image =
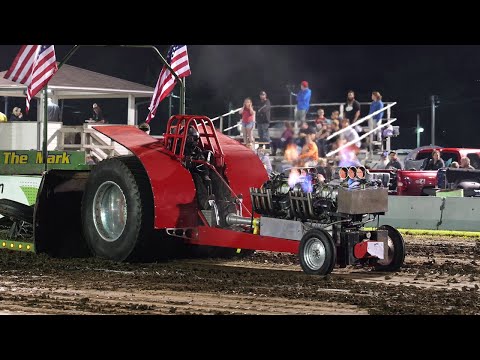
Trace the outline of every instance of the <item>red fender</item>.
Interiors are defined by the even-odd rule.
[[[135,127],[127,126],[102,126],[95,129],[130,150],[142,163],[149,177],[154,198],[155,214],[154,228],[159,229],[167,228],[194,227],[198,225],[197,206],[195,196],[196,189],[190,173],[171,153],[164,149],[163,141],[154,138]],[[250,187],[261,187],[269,177],[261,161],[255,153],[240,143],[216,131],[216,134],[224,154],[225,176],[230,186],[237,196],[243,195],[245,207],[251,212]]]

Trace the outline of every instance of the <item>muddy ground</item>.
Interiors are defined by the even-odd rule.
[[[308,276],[302,273],[296,255],[260,252],[242,260],[192,259],[150,264],[120,264],[94,259],[57,259],[42,255],[0,251],[0,314],[295,314],[480,314],[480,241],[474,239],[419,237],[406,237],[408,252],[404,269],[395,273],[382,273],[360,268],[335,269],[328,277]]]

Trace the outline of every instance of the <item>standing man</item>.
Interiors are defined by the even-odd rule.
[[[306,115],[310,107],[311,91],[309,88],[309,85],[307,81],[301,81],[301,90],[296,94],[291,94],[297,97],[297,105],[295,115],[296,128],[300,122],[306,121]]]
[[[259,142],[266,142],[270,143],[269,128],[271,117],[271,103],[267,96],[266,91],[261,91],[259,97],[260,95],[260,101],[257,107],[258,109],[256,113],[256,120],[258,128]]]
[[[357,121],[360,117],[360,103],[356,100],[355,99],[355,94],[353,90],[349,90],[347,94],[347,101],[345,105],[344,119],[345,118],[351,121],[349,122],[352,124]]]

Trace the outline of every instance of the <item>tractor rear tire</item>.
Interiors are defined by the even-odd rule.
[[[381,271],[391,272],[398,271],[404,263],[406,252],[405,247],[405,243],[403,238],[399,231],[393,227],[388,225],[384,225],[380,227],[379,226],[379,230],[388,230],[388,255],[387,259],[382,260],[378,260],[374,270]]]
[[[147,248],[153,231],[153,198],[149,179],[140,161],[135,157],[119,157],[105,160],[95,166],[88,179],[82,201],[82,222],[83,234],[90,249],[94,256],[115,261],[134,261],[141,260],[143,256],[148,254]]]
[[[306,274],[315,275],[326,275],[332,273],[336,260],[336,248],[330,235],[324,231],[316,229],[312,229],[303,236],[300,243],[298,256],[299,256],[301,267]]]

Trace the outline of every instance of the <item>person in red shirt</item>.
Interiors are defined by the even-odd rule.
[[[255,141],[253,134],[253,130],[255,126],[255,112],[253,108],[252,101],[250,98],[246,98],[242,108],[239,112],[240,115],[242,115],[242,127],[244,142],[247,146],[251,144],[254,145]]]

